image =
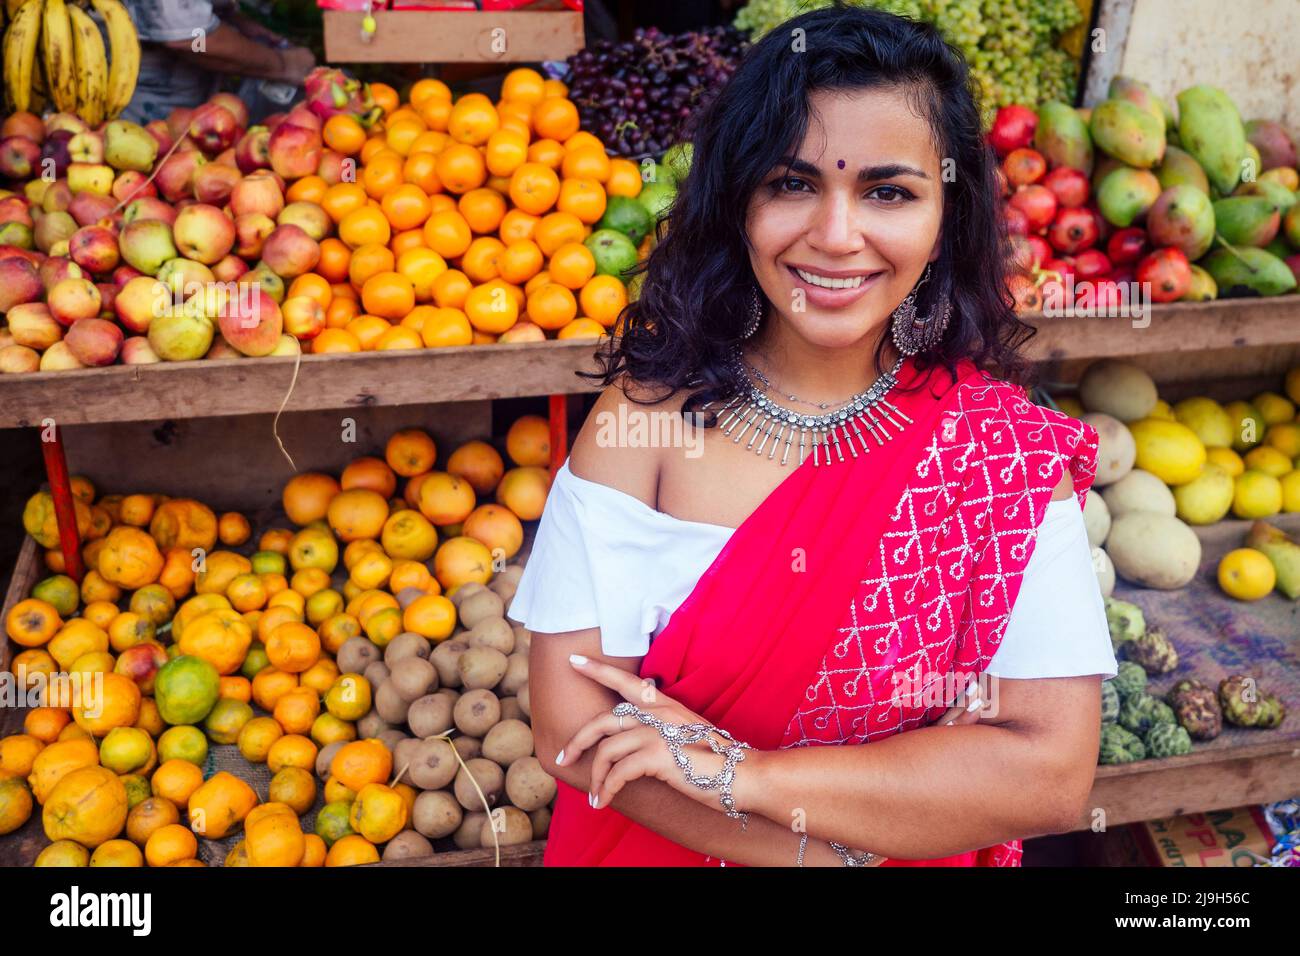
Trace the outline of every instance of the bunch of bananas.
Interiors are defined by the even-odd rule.
[[[8,23],[3,40],[3,69],[5,89],[10,107],[16,111],[39,110],[47,105],[60,112],[77,113],[91,128],[117,116],[132,99],[140,66],[140,44],[133,22],[120,0],[91,0],[86,4],[99,14],[107,29],[111,60],[98,25],[81,4],[60,0],[4,0]]]

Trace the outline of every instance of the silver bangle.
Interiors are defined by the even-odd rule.
[[[706,723],[670,724],[628,702],[620,702],[611,711],[618,716],[631,715],[644,724],[657,730],[666,743],[675,761],[689,783],[703,790],[719,789],[721,804],[727,816],[740,821],[742,830],[747,827],[748,814],[737,810],[731,791],[736,765],[745,758],[744,751],[751,749],[748,744],[737,741],[725,730]],[[724,757],[724,767],[713,777],[695,774],[690,758],[684,751],[683,746],[705,742],[714,753]],[[725,746],[714,740],[713,734],[722,738],[730,744]]]
[[[802,836],[797,857],[797,867],[804,867],[804,859],[807,843],[810,835],[805,831]]]
[[[855,867],[868,866],[879,858],[876,854],[865,852],[859,856],[855,856],[845,845],[832,841],[828,841],[830,845],[842,859],[846,867]]]

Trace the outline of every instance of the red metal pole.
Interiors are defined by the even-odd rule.
[[[551,454],[550,473],[552,480],[568,456],[567,421],[567,395],[560,394],[548,396]]]
[[[65,573],[80,585],[84,571],[72,489],[59,427],[51,424],[47,435],[43,427],[41,438],[41,446],[57,520],[61,548],[65,563]]]

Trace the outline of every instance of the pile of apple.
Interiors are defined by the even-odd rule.
[[[233,94],[219,93],[203,105],[142,126],[119,119],[92,130],[76,115],[14,113],[0,127],[0,198],[0,312],[7,319],[0,331],[0,372],[49,371],[103,365],[298,353],[297,333],[307,337],[319,330],[294,329],[291,310],[280,312],[286,283],[316,267],[320,242],[333,227],[329,216],[314,202],[286,202],[285,191],[298,178],[316,174],[331,184],[342,181],[353,161],[321,144],[322,111],[313,102],[249,128],[247,106]]]

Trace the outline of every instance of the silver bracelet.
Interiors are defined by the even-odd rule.
[[[797,857],[797,867],[804,867],[804,859],[807,843],[810,835],[805,831],[802,836]]]
[[[731,791],[736,765],[745,758],[744,751],[751,749],[748,744],[737,741],[725,730],[706,723],[670,724],[628,702],[620,702],[611,711],[618,716],[633,716],[640,722],[657,730],[666,743],[671,754],[688,782],[703,790],[720,790],[720,801],[727,816],[740,821],[742,830],[747,827],[748,814],[737,810]],[[689,757],[682,747],[701,742],[707,743],[714,753],[724,757],[724,767],[713,777],[696,774]],[[713,739],[714,734],[729,742],[725,747]]]
[[[844,862],[845,867],[853,867],[868,866],[879,858],[876,854],[865,852],[859,856],[854,856],[847,846],[831,841],[827,841]]]

